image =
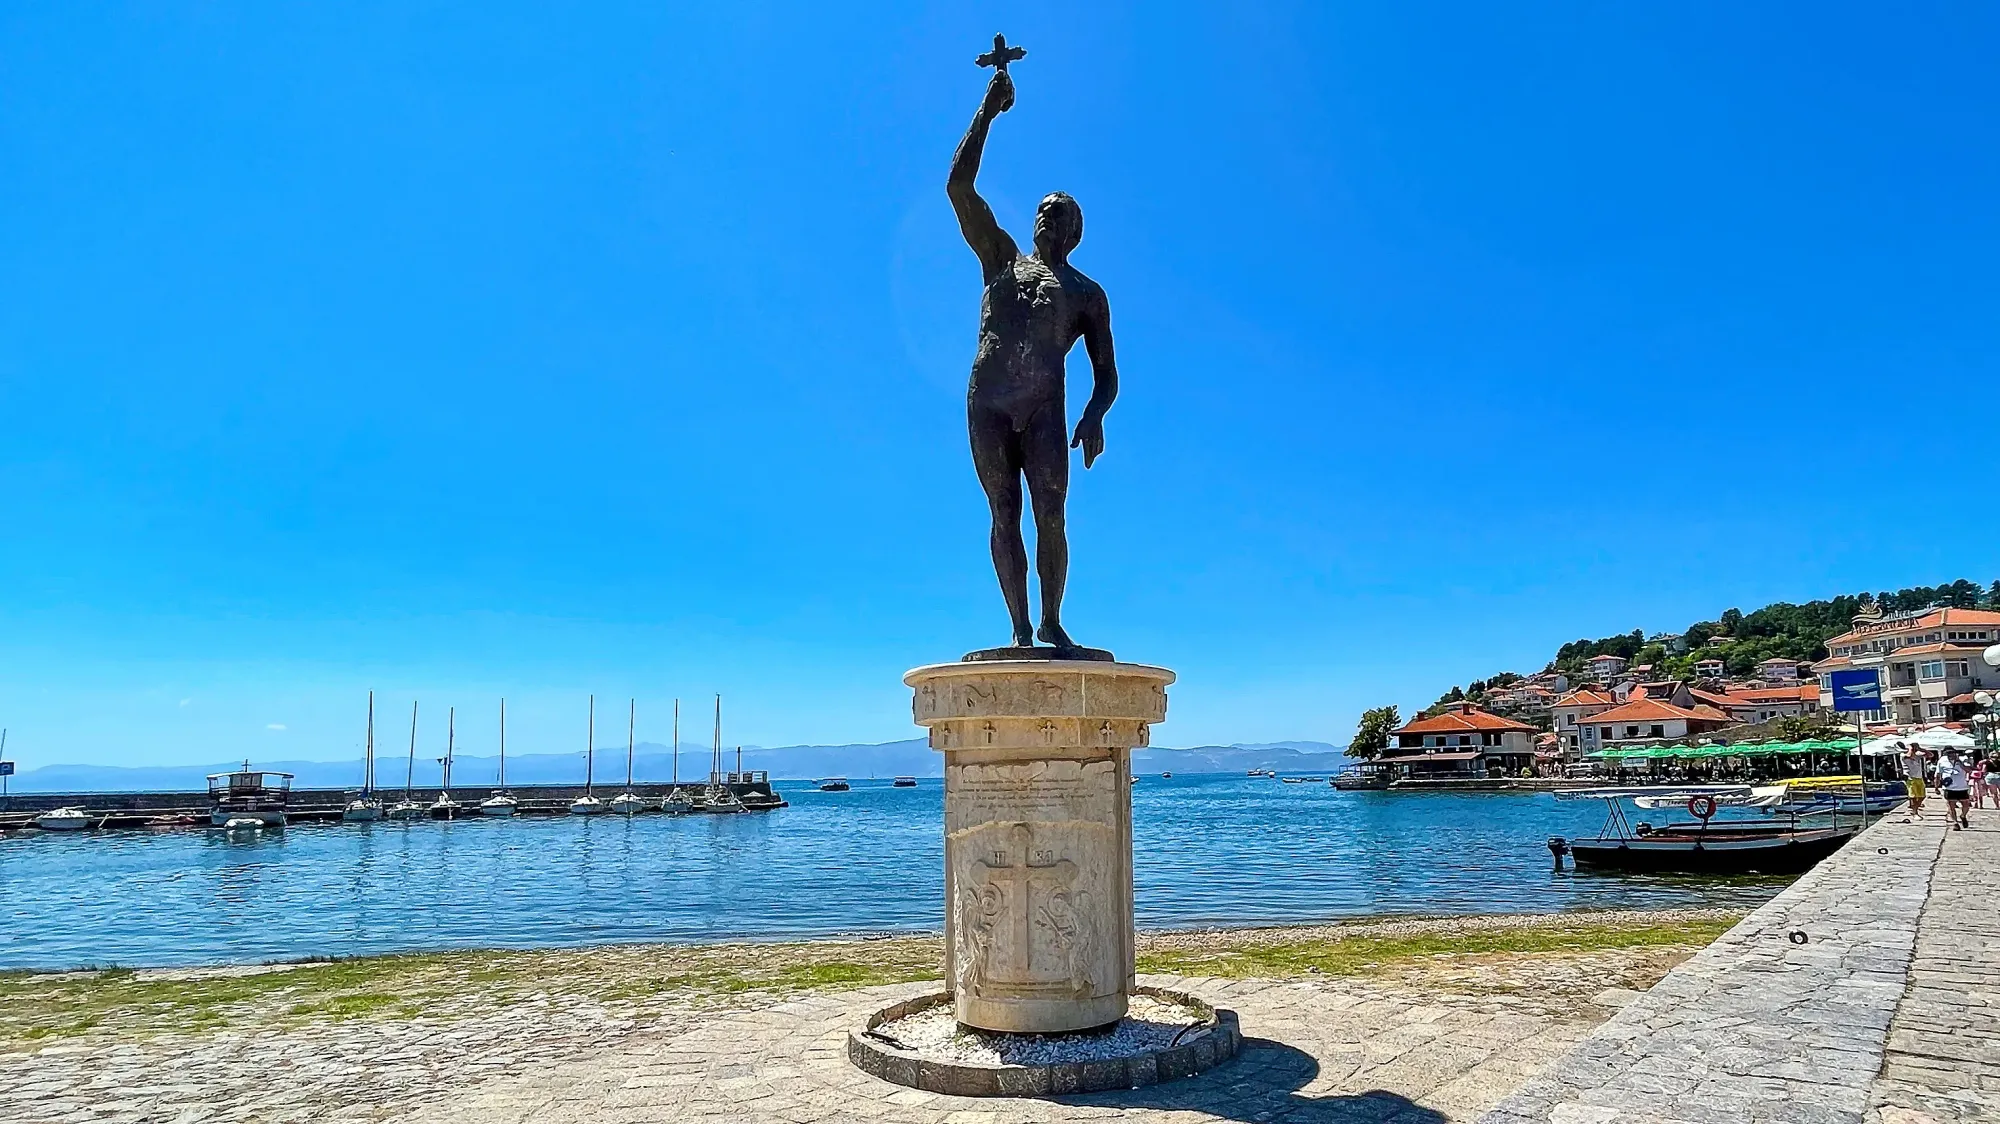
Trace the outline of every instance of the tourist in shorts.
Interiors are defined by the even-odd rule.
[[[1949,826],[1955,830],[1962,830],[1969,825],[1970,781],[1969,773],[1959,756],[1959,749],[1947,746],[1942,752],[1942,757],[1937,766],[1937,779],[1944,796]]]
[[[1926,793],[1925,782],[1928,760],[1921,747],[1897,743],[1898,760],[1904,778],[1909,801],[1905,823],[1922,817],[1922,808]]]
[[[1983,789],[1985,797],[1990,797],[1995,808],[2000,810],[2000,756],[1986,760]],[[1982,798],[1982,808],[1985,802]]]
[[[1975,759],[1971,769],[1970,778],[1972,798],[1975,805],[1984,808],[1987,794],[1987,781],[1989,766],[1985,758]]]

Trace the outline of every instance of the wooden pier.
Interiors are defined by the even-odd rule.
[[[111,793],[16,793],[0,802],[0,830],[31,828],[34,815],[59,808],[76,807],[105,820],[99,829],[150,827],[161,816],[193,816],[205,827],[210,813],[209,796],[203,791]],[[358,795],[356,788],[292,789],[285,817],[290,823],[339,822],[346,805]],[[517,816],[568,815],[570,803],[586,793],[584,785],[511,785],[507,791],[519,802]],[[786,807],[788,803],[773,791],[766,773],[724,774],[724,786],[741,800],[746,811],[763,811]],[[677,789],[699,796],[707,782],[633,784],[630,789],[647,802],[644,814],[658,814],[661,804]],[[463,786],[448,790],[461,807],[456,819],[484,819],[476,805],[494,791],[491,786]],[[410,799],[428,808],[445,791],[434,785],[411,788]],[[378,789],[374,795],[389,805],[403,799],[403,788]],[[596,785],[590,790],[604,799],[626,790],[623,784]]]

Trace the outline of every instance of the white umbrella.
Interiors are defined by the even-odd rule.
[[[1894,755],[1897,751],[1897,745],[1908,740],[1895,735],[1885,735],[1868,741],[1862,744],[1860,751],[1862,755],[1871,756]]]
[[[1929,748],[1971,748],[1977,744],[1974,739],[1962,733],[1941,727],[1932,727],[1918,733],[1909,739],[1919,745]]]

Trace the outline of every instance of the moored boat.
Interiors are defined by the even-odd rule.
[[[233,772],[210,775],[207,779],[211,804],[210,822],[216,826],[226,826],[234,819],[254,819],[266,826],[284,827],[293,774],[278,771],[254,770],[246,759],[242,769]]]
[[[917,779],[913,776],[897,776],[892,781],[892,787],[904,788],[917,787],[918,783]]]
[[[511,817],[518,813],[519,802],[507,789],[505,773],[505,698],[500,701],[499,748],[499,762],[496,788],[487,799],[480,802],[477,808],[482,816],[497,817]]]
[[[85,809],[74,807],[62,807],[38,814],[31,821],[36,827],[50,831],[79,831],[95,828],[103,822],[103,817],[90,815]]]
[[[441,759],[442,769],[440,793],[427,810],[428,817],[438,820],[454,820],[463,812],[464,806],[453,798],[451,794],[453,761],[455,749],[455,707],[448,708],[448,734],[446,755]]]
[[[571,802],[567,810],[574,815],[594,815],[603,813],[606,809],[605,803],[593,795],[594,755],[594,693],[590,696],[587,732],[586,767],[586,780],[584,794]]]
[[[1601,788],[1554,793],[1557,800],[1596,799],[1606,803],[1607,819],[1598,836],[1573,839],[1552,836],[1546,843],[1559,869],[1565,854],[1579,867],[1640,872],[1718,875],[1753,874],[1794,874],[1809,869],[1859,833],[1860,824],[1800,827],[1795,816],[1784,822],[1714,819],[1722,808],[1748,805],[1759,796],[1749,785],[1700,785],[1679,787]],[[1664,827],[1628,822],[1622,803],[1642,800],[1655,809],[1682,803],[1697,822],[1668,824]]]
[[[830,777],[822,780],[818,786],[820,791],[829,792],[843,792],[851,790],[850,782],[843,777]]]
[[[373,822],[381,817],[383,809],[382,801],[374,795],[375,761],[373,726],[374,710],[372,689],[368,694],[367,719],[363,784],[355,799],[347,803],[342,812],[342,822]]]
[[[426,818],[427,808],[413,800],[414,754],[417,734],[418,702],[413,700],[412,711],[412,720],[406,776],[406,788],[402,799],[394,805],[387,808],[384,814],[385,818],[395,821],[409,821]]]
[[[636,699],[630,701],[628,708],[628,730],[627,785],[625,790],[610,802],[610,811],[629,817],[646,809],[646,801],[633,791],[636,708]]]

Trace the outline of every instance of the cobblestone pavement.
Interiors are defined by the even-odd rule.
[[[1602,1014],[1526,997],[1497,995],[1437,1005],[1418,995],[1352,981],[1226,981],[1150,975],[1143,981],[1189,991],[1240,1013],[1248,1041],[1238,1060],[1198,1077],[1127,1092],[1046,1100],[955,1098],[897,1086],[862,1074],[845,1058],[846,1034],[873,1010],[938,986],[905,985],[795,1001],[725,1019],[668,1041],[634,1036],[612,1052],[484,1084],[451,1103],[431,1103],[395,1120],[400,1124],[444,1124],[449,1121],[639,1124],[670,1121],[891,1122],[970,1124],[1111,1119],[1144,1108],[1146,1120],[1185,1122],[1220,1120],[1421,1124],[1470,1119],[1584,1034]]]
[[[1206,1075],[1133,1093],[1044,1102],[944,1098],[871,1079],[844,1060],[845,1034],[874,1009],[938,985],[898,985],[772,1002],[760,1009],[651,1011],[654,1019],[635,1021],[630,1008],[550,998],[478,1017],[337,1021],[303,1027],[58,1046],[6,1057],[8,1080],[0,1085],[0,1121],[267,1124],[301,1121],[495,1122],[778,1121],[897,1121],[975,1124],[1108,1118],[1130,1108],[1158,1108],[1157,1120],[1393,1121],[1412,1124],[1471,1119],[1639,992],[1600,984],[1650,981],[1685,952],[1624,950],[1573,957],[1516,957],[1502,979],[1469,963],[1432,975],[1426,984],[1330,977],[1280,982],[1148,976],[1147,981],[1190,990],[1240,1013],[1249,1042],[1242,1057]]]
[[[1943,1121],[2000,1121],[2000,813],[1976,812],[1971,830],[1946,833],[1932,880],[1932,891],[1921,916],[1908,987],[1891,1024],[1883,1066],[1871,1094],[1870,1124],[1936,1124]]]
[[[1864,1124],[1939,1124],[1946,1121],[2000,1120],[2000,817],[1977,819],[1975,831],[1949,832],[1937,814],[1913,825],[1896,818],[1879,823],[1667,977],[1481,1119],[1483,1124]]]

